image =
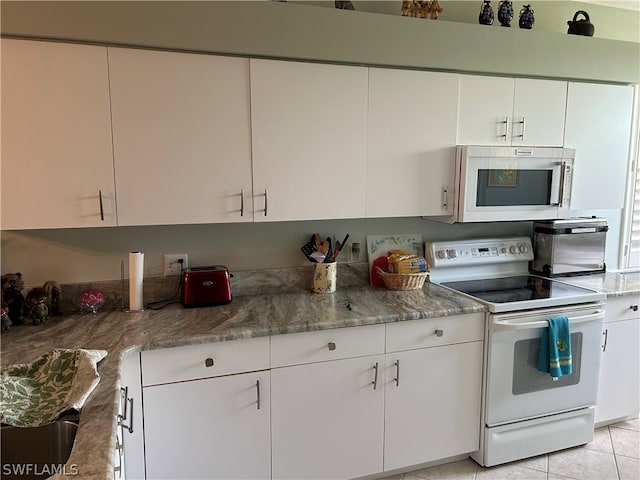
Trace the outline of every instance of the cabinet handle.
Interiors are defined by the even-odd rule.
[[[379,365],[378,362],[376,362],[373,368],[374,368],[374,381],[372,382],[373,386],[373,390],[376,390],[377,386],[378,374],[378,369]]]
[[[520,138],[522,142],[523,140],[524,142],[525,128],[525,118],[523,115],[521,122],[516,122],[522,126],[520,135],[517,135],[516,138]]]
[[[608,336],[608,329],[605,329],[604,333],[603,331],[604,339],[604,343],[602,346],[602,351],[604,352],[606,351]]]
[[[442,337],[444,333],[442,329],[436,329],[435,331],[435,335],[438,337]]]
[[[330,351],[334,351],[336,348],[336,344],[333,342],[329,342],[328,344],[328,348]]]
[[[504,121],[499,122],[500,124],[504,124],[504,134],[499,136],[500,138],[504,138],[505,142],[507,140],[508,122],[508,116],[506,116]]]
[[[632,311],[637,312],[638,310],[638,306],[636,303],[635,305],[631,305],[630,308]]]
[[[260,383],[258,379],[256,382],[257,400],[257,410],[260,410],[261,403],[260,400]]]
[[[103,191],[99,190],[99,205],[101,221],[105,221],[104,214],[103,199],[102,192]]]
[[[443,189],[443,209],[448,209],[448,186],[444,186]]]
[[[241,188],[240,197],[241,197],[240,208],[240,215],[241,217],[244,216],[244,198],[245,192],[244,188]]]
[[[114,473],[118,473],[118,478],[122,478],[123,455],[123,445],[119,440],[117,434],[116,437],[116,451],[118,455],[119,459],[119,463],[118,466],[114,466]]]
[[[395,360],[397,361],[393,364],[396,366],[396,377],[394,380],[396,384],[396,386],[399,386],[400,374],[400,365],[399,360]]]
[[[210,357],[205,359],[205,367],[212,367],[214,364],[214,360]]]
[[[268,214],[268,190],[269,189],[265,188],[264,193],[265,198],[264,205],[264,216],[266,217]]]
[[[118,425],[126,429],[131,433],[133,433],[133,405],[134,399],[126,397],[125,404],[125,411],[123,415],[118,415]],[[127,403],[129,406],[129,425],[125,425],[123,422],[127,419]],[[127,394],[127,388],[122,389],[125,393],[125,397]]]

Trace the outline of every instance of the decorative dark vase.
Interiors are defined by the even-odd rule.
[[[530,5],[526,4],[528,5],[523,5],[523,7],[519,14],[519,27],[525,29],[532,29],[535,23],[534,12],[530,7]]]
[[[512,2],[509,0],[503,0],[499,3],[498,14],[498,19],[501,25],[505,27],[510,27],[510,23],[514,16],[514,12]]]
[[[494,14],[492,6],[490,4],[490,0],[485,0],[481,8],[479,16],[479,23],[485,25],[492,25],[494,21]]]

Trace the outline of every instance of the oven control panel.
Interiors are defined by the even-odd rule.
[[[527,262],[534,259],[532,244],[530,237],[511,237],[499,239],[487,239],[433,242],[426,242],[425,249],[427,260],[431,269],[449,266],[468,266],[484,264],[493,264],[519,262]]]

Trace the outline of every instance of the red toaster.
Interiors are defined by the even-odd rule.
[[[232,297],[229,272],[226,266],[218,265],[213,266],[200,267],[185,269],[182,273],[181,302],[184,307],[196,307],[227,304],[231,302]]]

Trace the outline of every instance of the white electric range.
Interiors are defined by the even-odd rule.
[[[471,456],[481,465],[492,466],[590,442],[593,438],[594,414],[597,392],[605,294],[528,273],[528,266],[533,257],[532,241],[526,236],[425,243],[425,252],[429,263],[431,281],[482,303],[487,307],[485,334],[483,398],[480,449]],[[566,316],[570,323],[573,370],[569,376],[553,377],[536,369],[541,340],[551,317]]]

